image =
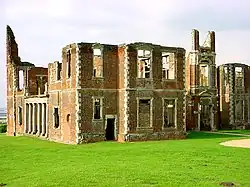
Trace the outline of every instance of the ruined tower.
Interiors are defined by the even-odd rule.
[[[187,114],[187,129],[206,130],[212,130],[216,129],[217,125],[217,119],[216,115],[217,107],[217,101],[216,72],[216,68],[215,59],[216,55],[215,50],[215,31],[209,31],[206,39],[202,46],[199,42],[199,31],[193,28],[192,35],[192,49],[188,55],[186,64],[187,74],[186,86],[188,95]]]
[[[14,134],[15,136],[15,131],[16,123],[15,125],[16,119],[16,107],[15,109],[16,92],[18,88],[19,77],[18,76],[18,67],[20,64],[20,58],[18,55],[18,46],[15,40],[15,37],[13,32],[11,28],[7,25],[6,32],[6,49],[7,57],[6,55],[7,63],[7,113],[8,133],[9,134]]]
[[[218,88],[219,104],[219,120],[220,128],[225,129],[242,129],[250,127],[250,88],[249,84],[250,80],[250,68],[247,64],[239,63],[228,63],[221,65],[217,68],[218,76],[219,77],[217,81]]]

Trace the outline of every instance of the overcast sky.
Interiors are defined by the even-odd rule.
[[[65,45],[75,42],[94,42],[118,44],[139,41],[155,43],[170,46],[179,46],[184,47],[188,51],[191,47],[191,31],[194,27],[200,31],[201,45],[206,37],[207,30],[214,30],[216,34],[217,65],[227,62],[241,62],[250,64],[250,0],[240,0],[236,1],[230,0],[159,0],[125,0],[121,1],[117,0],[15,0],[0,0],[0,55],[2,72],[0,75],[0,107],[6,105],[6,57],[5,53],[6,27],[7,24],[11,26],[18,42],[19,52],[22,61],[28,61],[34,63],[38,66],[45,66],[49,63],[56,60],[61,60],[61,50]]]

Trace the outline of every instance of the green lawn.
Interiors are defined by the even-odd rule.
[[[9,137],[4,135],[0,135],[0,155],[1,159],[0,168],[0,184],[4,182],[7,186],[30,187],[64,186],[66,187],[89,186],[111,186],[120,187],[127,186],[161,186],[168,187],[189,186],[193,187],[218,186],[222,182],[233,182],[248,187],[250,186],[250,149],[226,147],[219,145],[219,142],[231,139],[239,139],[239,136],[222,135],[198,132],[189,134],[189,139],[133,143],[127,143],[105,142],[81,145],[67,145],[55,143],[27,137]]]
[[[218,132],[230,133],[239,134],[249,134],[250,136],[250,130],[219,130]]]

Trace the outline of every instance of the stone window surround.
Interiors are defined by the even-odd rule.
[[[235,66],[234,70],[235,74],[235,78],[234,76],[235,82],[235,87],[242,88],[240,87],[244,87],[245,82],[244,81],[244,68],[240,66]],[[237,70],[235,69],[240,68],[241,68],[242,76],[242,86],[238,86],[236,83],[236,74]]]
[[[175,65],[174,70],[174,79],[170,79],[168,77],[168,79],[163,77],[161,78],[165,81],[176,81],[177,79],[177,60],[176,55],[177,57],[176,52],[170,51],[163,51],[161,52],[162,58],[161,56],[162,63],[163,65],[163,57],[167,56],[162,54],[167,53],[168,53],[172,54],[170,53],[174,54],[174,61]],[[162,66],[162,70],[163,72],[163,68]]]
[[[94,77],[94,71],[96,68],[94,66],[94,56],[98,56],[102,58],[103,61],[103,47],[104,48],[102,44],[96,43],[92,45],[93,55],[93,66],[92,79],[103,79],[104,77],[104,61],[103,64],[102,68],[102,72],[101,76],[96,77],[95,75]],[[101,55],[95,55],[94,52],[95,49],[100,49],[101,51]]]
[[[56,61],[55,64],[55,72],[56,70],[55,75],[55,82],[61,82],[62,80],[62,63],[61,65],[59,61]],[[60,69],[59,71],[59,66],[61,66]],[[57,78],[60,77],[60,79]]]
[[[136,125],[137,129],[152,129],[153,127],[153,99],[155,98],[151,97],[136,97],[137,105],[137,127]],[[142,100],[148,100],[146,99],[150,100],[150,125],[147,127],[140,127],[139,124],[139,101]]]
[[[23,124],[23,107],[22,106],[18,106],[18,124],[21,125]]]
[[[110,119],[114,119],[114,136],[116,140],[118,134],[117,119],[117,115],[113,114],[115,115],[105,115],[105,120],[104,131],[107,127],[107,120]]]
[[[66,50],[66,78],[69,79],[70,79],[72,75],[71,74],[71,72],[69,73],[69,69],[70,70],[70,72],[72,68],[70,67],[72,64],[72,55],[71,50],[73,49],[70,48]],[[70,64],[68,61],[68,52],[70,55]],[[70,75],[71,76],[67,76],[69,75],[70,74]]]
[[[235,115],[235,122],[240,122],[245,120],[245,101],[242,97],[242,99],[236,99],[235,102],[235,109],[234,107]],[[236,105],[237,101],[242,102],[242,108],[243,112],[242,115],[242,119],[238,120],[236,116]]]
[[[93,96],[92,99],[92,107],[93,105],[92,116],[93,116],[92,119],[94,121],[98,121],[103,120],[103,99],[104,97],[97,96]],[[96,119],[94,118],[95,104],[95,99],[100,99],[100,119]]]
[[[200,76],[200,66],[203,65],[207,65],[208,67],[208,86],[201,86],[201,84],[199,84],[201,88],[202,87],[210,87],[211,83],[211,67],[216,66],[214,65],[213,65],[212,61],[208,58],[203,58],[199,60],[199,72],[198,70]]]
[[[162,127],[163,131],[165,129],[177,129],[177,119],[178,113],[177,115],[178,102],[178,98],[176,97],[163,97],[162,100],[162,117],[163,121],[162,123]],[[164,122],[165,118],[164,120],[165,105],[165,100],[175,100],[175,126],[174,128],[170,127],[165,128],[164,126]]]
[[[137,79],[152,79],[153,74],[152,72],[153,56],[153,48],[146,46],[142,47],[140,47],[136,48],[137,52],[136,50],[137,54]],[[139,77],[138,64],[139,57],[140,58],[144,56],[140,56],[138,55],[138,51],[139,51],[141,50],[146,51],[150,51],[150,74],[149,78],[147,78]]]
[[[60,127],[60,111],[59,106],[53,106],[53,129],[57,129]],[[55,111],[56,107],[58,109],[59,121],[59,126],[56,128],[55,125]]]

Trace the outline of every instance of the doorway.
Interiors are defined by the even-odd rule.
[[[107,122],[105,132],[106,132],[105,135],[107,141],[114,140],[115,140],[115,119],[113,118],[108,118],[106,124]]]
[[[200,130],[205,131],[210,131],[211,129],[211,105],[201,105],[200,118]]]

